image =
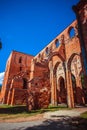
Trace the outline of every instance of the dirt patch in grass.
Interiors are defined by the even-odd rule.
[[[38,114],[33,116],[29,116],[25,117],[26,116],[22,117],[24,116],[19,117],[21,116],[18,117],[18,115],[14,116],[13,114],[13,116],[9,115],[8,116],[4,118],[2,117],[0,118],[0,122],[14,122],[12,123],[17,122],[24,122],[38,120],[42,120],[43,118],[43,114]],[[16,118],[16,116],[17,116],[17,117]]]

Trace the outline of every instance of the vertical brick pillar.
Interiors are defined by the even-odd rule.
[[[11,83],[8,94],[7,101],[8,106],[11,102],[12,94],[12,89],[14,81],[14,79],[12,79]]]
[[[57,104],[57,79],[55,74],[54,77],[54,90],[55,88],[54,92],[55,90],[54,94],[55,98],[54,97],[55,103],[56,106]]]
[[[55,100],[54,95],[55,92],[54,87],[54,81],[53,74],[53,70],[51,68],[50,73],[50,79],[51,91],[51,104],[54,105],[55,105],[54,101],[55,103],[54,98]]]
[[[71,74],[70,70],[67,69],[66,71],[66,75],[67,85],[67,104],[69,108],[74,108],[74,99],[73,94],[72,83]]]
[[[12,96],[11,101],[11,105],[15,105],[15,96],[14,98],[15,93],[15,89],[13,87],[12,92]]]
[[[3,96],[4,94],[3,99],[3,104],[7,104],[8,91],[9,89],[7,85],[5,89],[4,88]]]
[[[59,95],[60,89],[60,83],[58,81],[58,76],[57,78],[56,81],[57,79],[56,84],[56,90],[57,88],[56,92],[57,104],[60,103],[61,103],[61,99]]]
[[[80,0],[80,1],[77,5],[73,6],[73,9],[76,15],[76,16],[78,23],[78,30],[80,42],[82,54],[83,61],[85,70],[86,77],[87,75],[87,0]],[[87,78],[86,79],[87,81]]]
[[[9,91],[7,99],[7,103],[9,106],[11,99],[12,93],[12,89],[9,89]]]
[[[84,95],[82,87],[81,78],[82,77],[78,76],[76,78],[76,84],[77,96],[77,103],[81,105],[84,105],[85,104]]]
[[[33,79],[34,75],[34,64],[35,64],[33,59],[32,58],[31,65],[31,69],[30,76],[30,80]]]
[[[55,105],[55,89],[54,76],[53,70],[52,61],[49,62],[50,75],[50,79],[51,91],[51,104],[54,105]]]
[[[80,42],[81,48],[81,52],[83,63],[84,72],[83,70],[84,74],[85,79],[84,77],[85,81],[85,92],[84,90],[85,94],[84,92],[85,99],[85,103],[87,103],[87,97],[86,99],[87,95],[87,0],[80,0],[78,4],[74,6],[73,7],[74,12],[75,12],[78,23],[78,31]]]

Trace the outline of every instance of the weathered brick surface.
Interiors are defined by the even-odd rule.
[[[11,105],[25,105],[27,103],[28,93],[26,88],[25,90],[18,88],[13,88],[14,90],[13,89],[14,93],[12,96],[13,100],[11,103]]]
[[[12,101],[12,96],[13,96],[13,89],[18,89],[15,91],[15,95],[17,93],[18,96],[20,96],[21,100],[23,99],[21,98],[21,91],[22,91],[22,94],[23,92],[25,93],[25,89],[27,89],[28,86],[28,83],[27,82],[29,80],[29,73],[30,73],[30,64],[31,64],[31,60],[34,57],[26,54],[28,54],[20,53],[20,52],[13,51],[11,54],[8,60],[6,65],[6,71],[5,71],[4,82],[3,82],[2,90],[1,90],[1,101],[2,101],[2,103],[5,103],[5,104],[12,104],[11,100]],[[14,99],[15,100],[15,103],[18,100],[19,101],[19,99],[18,98],[16,98],[17,96]],[[19,91],[19,88],[21,91]],[[20,95],[19,92],[20,92]],[[18,91],[18,92],[17,91]]]
[[[27,108],[30,110],[34,109],[47,108],[50,102],[50,97],[51,93],[50,84],[48,78],[47,80],[45,76],[44,78],[37,79],[33,79],[33,81],[31,81],[32,85],[29,89],[28,92],[27,104]],[[36,86],[36,83],[40,83],[38,84]]]
[[[40,52],[34,57],[17,52],[13,52],[10,56],[7,63],[5,75],[2,89],[1,94],[1,99],[3,103],[12,104],[12,105],[19,104],[23,104],[27,101],[27,106],[29,110],[33,109],[46,108],[50,103],[53,105],[57,105],[61,103],[65,104],[69,107],[74,107],[77,105],[84,105],[87,101],[87,69],[87,17],[87,0],[83,0],[78,3],[74,8],[77,18],[77,20],[76,20],[72,23],[49,44]]]

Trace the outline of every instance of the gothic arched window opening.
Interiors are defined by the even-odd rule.
[[[69,31],[69,35],[71,39],[72,38],[75,36],[75,30],[72,26]]]
[[[50,54],[49,53],[49,50],[47,46],[46,51],[46,55]]]
[[[22,57],[19,58],[19,63],[22,63]]]
[[[55,43],[56,48],[58,48],[60,44],[58,38]]]

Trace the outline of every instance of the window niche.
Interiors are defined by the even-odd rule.
[[[22,57],[19,58],[19,63],[22,63]]]
[[[49,53],[49,50],[47,46],[46,51],[46,55],[50,54]]]
[[[58,48],[60,44],[58,39],[56,39],[55,43],[55,47]]]
[[[23,89],[27,89],[27,79],[23,78]]]
[[[69,37],[72,38],[75,36],[75,31],[74,27],[70,27],[69,30],[68,34],[69,32]]]
[[[20,67],[20,71],[22,71],[22,67]]]
[[[41,60],[41,54],[38,55],[39,60]]]

